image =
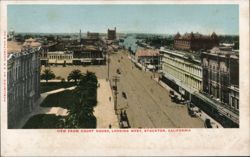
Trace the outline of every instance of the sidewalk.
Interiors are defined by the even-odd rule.
[[[100,128],[108,128],[111,123],[112,128],[119,128],[117,116],[116,116],[114,108],[114,100],[112,94],[112,93],[109,82],[104,79],[98,79],[98,84],[99,82],[100,86],[97,90],[97,98],[98,102],[97,105],[94,109],[94,115],[96,116],[97,120],[97,129]],[[111,97],[111,101],[109,101],[109,97]]]

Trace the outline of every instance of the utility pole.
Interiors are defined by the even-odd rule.
[[[108,79],[109,81],[109,75],[110,63],[109,52],[107,53],[108,57],[107,59],[108,65],[108,69],[107,73]]]
[[[120,78],[117,76],[113,76],[113,80],[115,84],[114,95],[114,109],[116,114],[118,114],[117,111],[117,97],[118,91],[117,86],[117,82],[119,82]]]

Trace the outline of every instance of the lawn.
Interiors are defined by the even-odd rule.
[[[40,85],[40,92],[43,93],[50,91],[55,90],[62,88],[68,88],[76,85],[75,84],[74,82],[51,82],[45,83],[47,82],[41,82]]]
[[[63,128],[62,125],[64,117],[60,116],[58,116],[51,114],[37,114],[39,115],[32,116],[26,123],[23,127],[23,129],[50,129]]]
[[[78,101],[77,95],[76,95],[74,90],[66,90],[64,91],[48,95],[43,102],[42,102],[40,106],[43,107],[61,107],[66,109],[70,109],[70,106],[75,105],[76,101],[77,99]]]

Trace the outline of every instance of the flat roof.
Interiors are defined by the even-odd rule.
[[[7,41],[7,52],[10,53],[20,53],[22,49],[22,43],[14,41]]]
[[[236,51],[230,50],[226,51],[228,50],[223,50],[218,47],[215,47],[208,52],[202,52],[202,53],[215,56],[226,57],[228,55],[230,55],[230,58],[239,59],[239,53]]]
[[[136,52],[136,56],[140,56],[138,57],[145,56],[159,56],[160,55],[159,50],[149,49],[138,49]]]
[[[190,55],[191,58],[192,56],[192,60],[195,62],[200,63],[201,61],[199,55],[192,53],[184,51],[177,50],[173,50],[162,48],[159,50],[162,52],[166,52],[173,55],[178,56],[182,58],[188,59]]]

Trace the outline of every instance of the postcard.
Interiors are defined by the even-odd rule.
[[[1,3],[1,126],[1,156],[96,156],[103,155],[108,156],[181,155],[250,155],[249,118],[249,1],[236,0],[232,1],[169,1],[66,1],[62,0],[54,1],[18,1],[6,0]]]

